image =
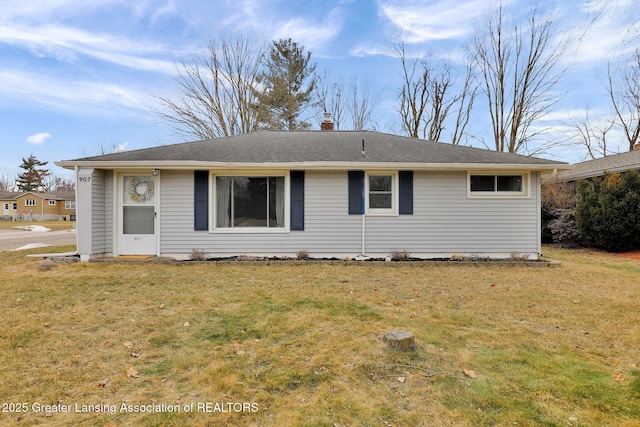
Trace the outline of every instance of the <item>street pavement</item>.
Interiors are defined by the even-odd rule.
[[[53,246],[67,245],[76,244],[76,229],[68,230],[40,232],[16,229],[0,229],[0,252],[9,251],[31,244],[41,243]],[[43,247],[43,253],[51,248]]]

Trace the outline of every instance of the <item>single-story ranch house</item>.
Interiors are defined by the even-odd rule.
[[[536,158],[367,131],[262,131],[254,133],[56,162],[58,166],[76,170],[78,210],[77,225],[78,252],[84,261],[94,257],[129,255],[152,255],[188,259],[193,250],[204,251],[210,258],[240,255],[293,257],[302,250],[312,257],[386,257],[395,251],[407,251],[412,257],[437,258],[456,256],[510,257],[514,253],[536,260],[541,250],[540,235],[541,222],[540,195],[541,175],[569,168],[565,163]]]

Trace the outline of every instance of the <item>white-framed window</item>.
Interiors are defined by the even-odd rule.
[[[213,177],[213,228],[217,231],[232,231],[236,232],[249,231],[286,231],[288,222],[288,202],[287,175],[264,176],[240,175],[219,175]]]
[[[17,202],[13,202],[12,204],[12,208],[13,210],[17,210],[18,206],[18,203]]]
[[[478,173],[470,172],[468,175],[468,193],[470,197],[528,197],[529,193],[529,173]]]
[[[75,209],[75,201],[73,200],[69,200],[65,201],[65,209],[69,210],[71,209]]]
[[[393,172],[367,172],[365,175],[365,201],[366,213],[372,215],[380,214],[381,215],[393,215],[397,214],[398,198],[398,182],[397,173]]]
[[[36,199],[32,198],[29,198],[25,199],[25,206],[36,206]]]
[[[48,205],[53,206],[57,205],[56,204],[56,200],[48,200]]]

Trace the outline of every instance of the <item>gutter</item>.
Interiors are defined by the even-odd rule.
[[[431,171],[470,170],[493,170],[556,171],[573,169],[573,165],[558,163],[544,164],[460,163],[434,163],[412,162],[368,162],[358,161],[354,162],[342,161],[338,162],[328,161],[293,162],[253,162],[249,163],[237,162],[178,161],[178,162],[165,160],[153,161],[149,160],[141,161],[80,161],[63,161],[55,162],[56,165],[67,169],[82,167],[109,169],[134,169],[189,170],[207,169],[230,170],[255,169],[288,170],[293,169],[316,170],[352,170],[356,169],[369,170],[427,170]]]

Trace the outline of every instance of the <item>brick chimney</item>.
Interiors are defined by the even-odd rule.
[[[334,128],[334,124],[331,120],[331,113],[325,111],[324,115],[324,119],[322,123],[321,124],[321,130],[324,131],[332,131]]]

